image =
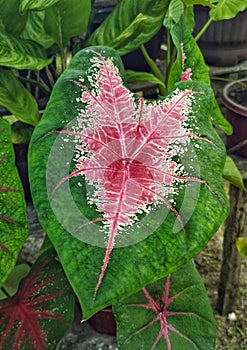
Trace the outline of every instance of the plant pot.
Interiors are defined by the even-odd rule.
[[[205,62],[210,65],[219,66],[233,66],[237,64],[241,61],[247,59],[247,10],[239,13],[236,17],[232,19],[213,22],[199,40],[198,44],[204,56]],[[209,20],[209,8],[198,5],[194,7],[195,15],[195,27],[194,34],[197,34],[204,25]]]
[[[226,139],[226,145],[228,149],[232,149],[231,152],[243,157],[247,157],[247,88],[245,88],[237,82],[233,82],[226,85],[223,90],[222,100],[226,108],[227,108],[226,115],[227,120],[230,122],[233,128],[233,134]],[[247,84],[247,78],[238,80]]]
[[[113,307],[109,306],[101,310],[91,317],[88,321],[90,325],[91,325],[93,329],[100,333],[103,333],[111,335],[116,335],[116,324],[114,316],[112,310],[112,308]]]

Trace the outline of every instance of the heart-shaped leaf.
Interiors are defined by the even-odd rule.
[[[0,346],[2,350],[23,349],[21,350],[32,349],[37,349],[42,350],[51,349],[55,349],[57,343],[62,337],[72,321],[74,305],[74,295],[60,264],[55,260],[53,251],[49,250],[39,258],[31,270],[28,276],[20,283],[19,288],[15,295],[10,298],[0,301],[0,316],[1,320],[0,325]]]
[[[222,20],[230,19],[235,17],[240,11],[243,11],[247,9],[247,4],[246,0],[218,0],[218,2],[211,9],[209,13],[210,14],[210,18],[215,21]]]
[[[18,254],[27,236],[28,231],[27,228],[27,223],[23,190],[21,184],[14,162],[14,153],[11,141],[11,135],[10,126],[8,122],[0,118],[0,200],[0,285],[2,285],[15,265]]]
[[[113,309],[117,324],[117,335],[119,350],[145,349],[148,350],[175,350],[179,349],[188,350],[213,350],[215,341],[216,330],[215,325],[214,318],[205,288],[199,275],[193,264],[189,263],[166,278],[158,281],[135,294],[120,303],[114,305]]]
[[[104,47],[93,47],[80,51],[72,60],[68,68],[58,80],[41,121],[34,131],[31,141],[29,153],[30,180],[34,202],[40,221],[56,249],[70,281],[81,302],[85,319],[99,309],[131,294],[184,264],[204,246],[216,231],[228,212],[228,206],[222,183],[222,171],[225,160],[225,148],[210,122],[213,93],[207,85],[187,81],[181,82],[168,97],[155,101],[147,101],[134,95],[124,85],[123,67],[116,50]]]

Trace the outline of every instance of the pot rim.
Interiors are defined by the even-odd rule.
[[[234,89],[232,88],[236,85],[238,85],[238,82],[243,82],[247,84],[247,78],[242,78],[244,79],[239,79],[233,82],[229,83],[223,88],[222,99],[223,102],[226,107],[230,110],[244,117],[247,117],[247,107],[242,106],[231,99],[229,97],[229,92]]]

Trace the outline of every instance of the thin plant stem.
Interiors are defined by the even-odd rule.
[[[149,55],[147,51],[144,46],[145,45],[141,45],[141,50],[146,61],[150,67],[152,72],[159,80],[163,82],[163,77],[161,72],[158,67],[154,61]],[[167,95],[167,91],[166,86],[160,85],[158,83],[159,88],[159,92],[161,96],[165,96]]]
[[[196,43],[198,41],[208,28],[213,21],[210,17],[209,19],[201,29],[197,35],[196,35],[194,39],[195,39]]]

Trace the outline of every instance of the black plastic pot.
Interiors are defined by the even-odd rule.
[[[226,108],[226,118],[231,124],[233,128],[233,134],[227,138],[226,143],[227,148],[231,150],[231,152],[243,157],[247,157],[247,88],[243,87],[239,82],[233,82],[226,85],[223,90],[222,100]],[[247,84],[247,78],[239,80],[239,81]]]
[[[213,22],[199,40],[198,44],[203,54],[207,64],[217,66],[233,66],[237,64],[241,61],[247,59],[247,10],[239,13],[236,17],[232,19]],[[204,25],[209,20],[209,8],[198,5],[194,7],[195,19],[195,27],[194,34],[197,34]]]

